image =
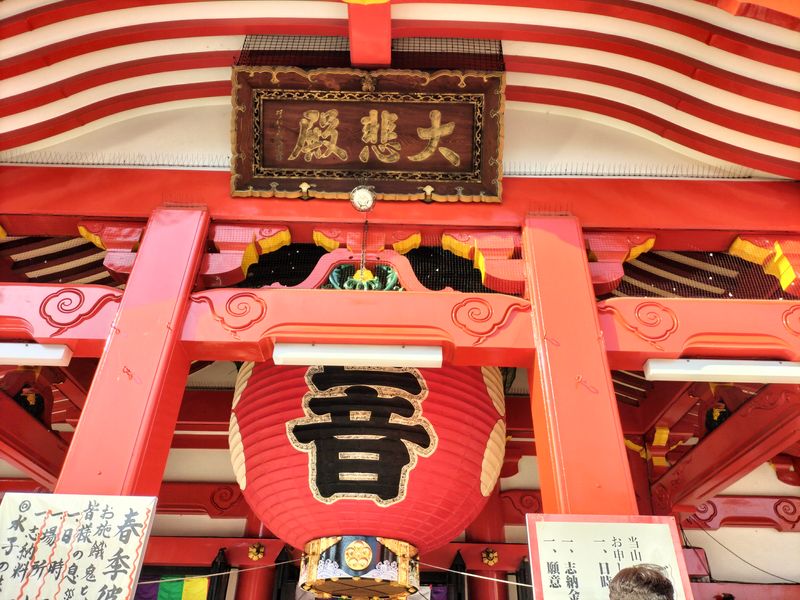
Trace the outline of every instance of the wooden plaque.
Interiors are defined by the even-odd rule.
[[[320,69],[309,71],[291,67],[238,67],[233,70],[232,164],[231,195],[284,198],[346,198],[356,185],[373,186],[378,199],[499,202],[501,195],[504,73],[441,71],[430,73],[394,70],[364,71],[349,69]]]

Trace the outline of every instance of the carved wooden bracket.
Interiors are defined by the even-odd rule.
[[[421,243],[421,234],[418,230],[406,229],[373,228],[367,230],[365,251],[371,253],[381,252],[389,247],[400,254],[404,254],[411,250],[419,247]],[[362,241],[364,237],[364,226],[348,226],[321,228],[315,228],[312,233],[314,243],[330,252],[343,247],[352,253],[360,253],[362,249]]]
[[[761,266],[765,274],[771,275],[777,279],[783,292],[796,298],[800,298],[800,236],[793,236],[771,237],[751,235],[743,235],[736,238],[729,249],[729,253],[745,260]]]
[[[717,496],[699,505],[694,513],[684,517],[683,527],[690,529],[706,529],[715,530],[723,526],[756,527],[769,527],[782,532],[791,532],[800,531],[800,498],[792,497],[758,496]]]
[[[771,463],[779,480],[784,483],[789,485],[800,486],[800,457],[794,456],[784,453],[782,453],[772,458]]]
[[[250,266],[258,261],[259,257],[290,243],[291,237],[287,227],[280,225],[228,225],[212,224],[209,228],[209,250],[204,254],[199,271],[199,283],[202,288],[233,286],[244,279]],[[125,282],[133,267],[138,246],[145,230],[145,224],[129,223],[121,224],[108,222],[88,221],[78,225],[81,235],[107,251],[103,266],[119,281]]]
[[[481,272],[483,284],[488,288],[506,294],[522,295],[525,290],[524,262],[521,257],[521,238],[519,233],[508,231],[480,232],[475,231],[450,231],[442,234],[442,247],[462,258],[472,260],[473,266]]]
[[[589,267],[595,292],[597,296],[609,294],[618,287],[624,275],[623,263],[635,259],[641,254],[650,250],[655,242],[655,234],[640,232],[584,232],[584,237],[589,255]]]
[[[525,525],[525,515],[531,513],[542,513],[542,500],[540,490],[507,490],[500,493],[503,509],[504,523],[507,525]]]

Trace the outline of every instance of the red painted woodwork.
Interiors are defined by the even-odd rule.
[[[6,340],[37,340],[68,345],[76,356],[100,356],[113,318],[122,296],[122,291],[111,288],[91,285],[71,286],[8,283],[1,286],[0,305],[0,338]]]
[[[750,232],[788,232],[791,228],[800,182],[762,182],[662,180],[655,186],[650,180],[628,179],[506,178],[503,183],[503,201],[501,205],[482,203],[460,205],[456,214],[450,204],[411,202],[379,202],[369,214],[370,226],[386,225],[389,230],[418,223],[420,231],[441,235],[443,229],[485,227],[489,222],[494,229],[519,228],[528,212],[568,212],[578,218],[585,229],[647,230],[658,222],[658,248],[674,250],[717,251],[727,248],[745,224]],[[202,199],[214,221],[249,222],[290,222],[294,242],[312,242],[312,229],[323,222],[332,227],[361,221],[347,202],[282,200],[251,202],[229,197],[229,173],[207,171],[5,166],[0,172],[0,225],[12,235],[74,235],[81,215],[93,215],[94,219],[147,219],[152,211],[166,202],[184,206],[189,198]],[[715,234],[727,233],[724,243],[714,234],[710,245],[686,227],[690,222],[693,230],[709,230]],[[730,209],[721,211],[710,198],[726,198]],[[115,202],[108,202],[108,189],[115,189]],[[648,198],[646,202],[633,202],[634,198]]]
[[[220,19],[168,21],[125,26],[91,33],[53,44],[0,61],[0,78],[4,79],[41,68],[66,59],[107,48],[148,41],[193,37],[256,34],[263,34],[264,30],[276,35],[318,35],[339,36],[346,35],[347,25],[344,20],[332,19],[289,19],[251,18],[243,19]]]
[[[766,387],[737,410],[722,424],[704,438],[663,475],[651,488],[654,508],[658,514],[667,514],[671,512],[691,510],[723,489],[800,438],[800,385],[781,385],[773,384]]]
[[[523,248],[531,302],[534,308],[533,326],[538,358],[529,372],[543,505],[545,512],[587,514],[637,514],[637,507],[612,384],[591,288],[584,241],[578,221],[571,217],[542,217],[528,216],[523,231]],[[593,462],[591,469],[586,468],[587,459]]]
[[[723,593],[728,593],[734,598],[766,600],[800,600],[800,586],[783,584],[750,584],[721,582],[707,583],[692,582],[691,587],[694,600],[721,600]]]
[[[348,3],[348,25],[351,64],[356,67],[365,68],[374,68],[389,67],[391,63],[391,42],[392,38],[391,23],[391,7],[390,0],[381,3],[368,5],[355,2]]]
[[[776,472],[776,475],[780,481],[789,485],[800,486],[800,458],[782,453],[772,458],[771,462]]]
[[[481,271],[483,284],[489,289],[508,294],[523,294],[525,286],[524,262],[520,257],[520,237],[518,232],[452,231],[445,231],[442,238],[443,247],[457,255],[473,261],[475,268]]]
[[[691,149],[727,161],[793,179],[800,179],[800,163],[744,149],[676,125],[668,120],[622,103],[577,92],[543,88],[535,88],[509,85],[506,89],[506,100],[559,106],[581,110],[620,120],[652,132],[666,139]]]
[[[623,263],[650,249],[655,241],[656,237],[654,233],[631,232],[584,232],[590,258],[589,267],[595,294],[599,296],[609,294],[618,287],[624,275]]]
[[[208,216],[205,211],[185,209],[158,209],[152,215],[111,331],[55,491],[62,493],[131,494],[154,495],[159,490],[189,367],[189,359],[181,347],[180,332],[187,309],[188,296],[195,281],[201,255],[205,247]]]
[[[39,484],[47,488],[52,488],[58,477],[62,467],[67,446],[65,442],[49,430],[4,393],[0,393],[0,457],[17,468],[25,472]]]
[[[410,344],[442,346],[446,363],[456,365],[485,365],[500,364],[521,366],[531,359],[533,347],[529,327],[524,326],[531,306],[526,300],[498,294],[468,294],[453,292],[413,292],[372,294],[357,291],[304,290],[260,288],[251,290],[229,289],[210,290],[191,295],[191,304],[183,330],[183,340],[191,358],[266,361],[270,356],[274,342],[374,344],[398,345]],[[308,307],[324,307],[325,311],[310,311]]]
[[[316,482],[313,469],[323,469],[330,457],[318,457],[318,446],[311,452],[302,450],[292,443],[288,423],[313,416],[307,408],[310,396],[316,395],[308,380],[309,367],[280,367],[262,363],[255,365],[249,378],[243,381],[240,375],[231,423],[232,459],[244,495],[256,516],[276,535],[298,549],[313,539],[337,535],[364,535],[385,537],[409,542],[423,553],[443,545],[458,535],[475,517],[487,501],[482,489],[488,479],[494,486],[503,456],[497,445],[505,441],[502,407],[494,402],[489,382],[480,368],[459,368],[417,369],[428,391],[413,419],[413,424],[429,427],[429,443],[418,451],[408,453],[409,464],[404,491],[398,487],[396,501],[381,506],[373,494],[365,498],[337,497],[323,501],[322,492],[313,490],[311,482]]]
[[[800,144],[800,130],[730,110],[702,100],[690,94],[629,72],[576,62],[527,56],[505,56],[506,69],[510,72],[519,72],[570,78],[598,83],[633,92],[642,95],[671,106],[679,106],[681,111],[728,128],[761,137],[768,131],[771,140],[794,146]],[[777,105],[796,104],[797,100],[791,92],[787,93],[778,87],[775,92],[785,99],[773,101]]]
[[[712,357],[719,358],[758,358],[800,361],[800,303],[754,300],[746,301],[729,299],[720,301],[671,298],[646,299],[642,298],[612,298],[598,304],[598,314],[611,369],[641,370],[644,358]]]
[[[465,538],[467,542],[484,543],[487,548],[493,548],[491,544],[505,541],[503,505],[498,484],[490,495],[487,503],[472,523],[465,529]],[[469,596],[483,600],[507,600],[507,585],[498,581],[490,581],[485,579],[469,578],[468,583]],[[494,579],[504,579],[505,575],[502,571],[494,570],[492,565],[484,565],[484,569],[476,570],[475,574]]]
[[[255,568],[275,563],[278,555],[285,545],[281,540],[252,537],[168,537],[150,536],[146,550],[144,563],[148,565],[163,565],[173,567],[210,566],[220,548],[225,548],[227,560],[231,566],[239,568]],[[248,550],[251,545],[258,543],[265,547],[264,557],[256,562],[248,557]]]
[[[800,532],[800,497],[752,496],[716,496],[699,505],[693,514],[684,516],[682,527],[689,529],[700,529],[715,530],[721,527],[767,527],[783,532]]]
[[[243,571],[238,576],[235,593],[236,600],[264,600],[272,597],[275,577],[275,568],[264,568],[255,570]],[[252,512],[248,511],[245,533],[245,537],[257,537],[261,538],[272,537],[259,520]]]
[[[501,501],[502,507],[503,522],[507,525],[525,525],[525,515],[531,513],[542,513],[542,499],[540,490],[507,490],[500,492],[499,497]]]

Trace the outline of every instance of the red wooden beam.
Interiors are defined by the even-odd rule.
[[[120,495],[155,494],[160,486],[179,410],[190,362],[182,347],[180,333],[187,310],[188,296],[195,283],[201,257],[206,245],[208,218],[206,211],[194,209],[157,209],[152,215],[136,258],[136,262],[112,326],[74,437],[56,487],[58,493],[87,493]]]
[[[522,245],[529,295],[533,308],[533,334],[537,351],[529,372],[532,409],[544,509],[548,512],[579,514],[637,514],[637,506],[602,334],[599,327],[583,237],[577,218],[563,216],[528,216],[522,234]],[[593,462],[592,469],[586,469],[587,458]]]
[[[654,510],[659,514],[667,514],[677,511],[694,511],[694,508],[734,482],[760,464],[770,459],[800,438],[800,385],[780,385],[774,384],[767,387],[739,408],[720,426],[705,437],[701,442],[685,455],[651,487]]]
[[[800,532],[800,498],[794,497],[759,496],[717,496],[699,505],[693,514],[684,516],[682,527],[689,529],[700,529],[715,530],[721,527],[768,527],[781,532]]]
[[[529,321],[530,303],[523,299],[497,294],[469,294],[454,292],[406,292],[402,294],[366,294],[356,291],[300,290],[260,288],[251,290],[217,289],[193,294],[183,331],[183,342],[191,358],[215,359],[262,360],[269,358],[274,342],[311,343],[380,344],[398,345],[413,344],[442,347],[446,362],[462,365],[526,365],[534,357]]]
[[[66,453],[67,445],[63,440],[49,430],[4,393],[0,393],[0,457],[26,473],[39,484],[50,490],[54,486],[61,470]]]
[[[505,178],[502,205],[477,203],[461,205],[456,216],[449,204],[379,202],[370,214],[370,226],[425,223],[424,231],[464,228],[519,228],[528,212],[568,212],[579,218],[583,228],[649,230],[658,223],[657,246],[666,249],[702,249],[696,230],[727,233],[727,245],[741,232],[743,222],[749,231],[789,232],[793,226],[787,216],[794,214],[800,182],[677,181],[665,180]],[[215,221],[291,222],[293,241],[311,241],[313,227],[319,223],[340,224],[360,221],[348,202],[311,200],[300,205],[297,200],[272,199],[269,203],[243,202],[229,196],[229,173],[171,170],[73,168],[5,166],[0,173],[0,225],[13,235],[74,235],[82,214],[98,219],[147,219],[152,210],[166,202],[185,203],[186,198],[201,198]],[[115,202],[108,202],[107,189],[115,189]],[[647,198],[647,202],[631,202],[630,198]]]
[[[389,67],[391,63],[391,7],[390,0],[344,0],[348,3],[349,35],[351,64],[356,67],[369,68]]]
[[[654,299],[632,298],[614,298],[598,303],[599,317],[611,369],[641,370],[646,358],[710,357],[721,358],[761,358],[800,361],[800,303],[759,300],[704,300],[665,298]]]
[[[251,513],[238,485],[234,483],[202,482],[162,482],[158,495],[157,512],[161,514],[185,515],[189,514],[206,515],[212,518],[245,518]],[[48,492],[49,488],[31,479],[0,479],[0,500],[5,492]]]

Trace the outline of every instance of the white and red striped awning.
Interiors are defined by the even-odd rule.
[[[457,0],[433,2],[397,0],[391,1],[391,36],[502,39],[508,73],[507,99],[513,106],[609,124],[690,152],[776,176],[800,178],[800,10],[788,1],[739,2],[735,0]],[[133,0],[5,0],[0,7],[0,158],[44,148],[145,113],[228,103],[231,71],[246,34],[348,35],[348,4],[335,0],[255,1]],[[361,43],[352,36],[363,35],[351,26],[351,46]]]

